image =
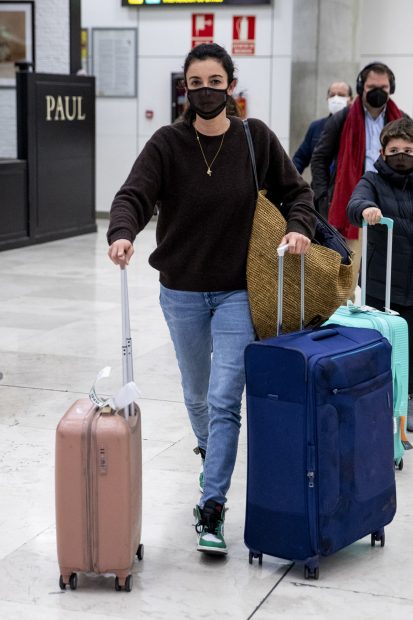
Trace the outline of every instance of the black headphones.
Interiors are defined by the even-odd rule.
[[[365,79],[362,77],[364,73],[373,67],[377,65],[383,68],[383,70],[387,72],[389,77],[390,90],[390,94],[393,94],[395,91],[395,77],[393,73],[388,66],[381,62],[377,61],[368,64],[361,70],[357,77],[356,84],[356,91],[359,96],[362,96],[364,88]]]

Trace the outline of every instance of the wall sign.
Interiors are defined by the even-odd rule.
[[[67,96],[69,95],[61,96],[45,95],[46,121],[72,121],[77,120],[82,121],[86,119],[86,115],[84,111],[84,100],[83,96]]]
[[[92,28],[92,71],[96,78],[96,96],[107,97],[136,97],[137,93],[137,31],[133,28]]]
[[[233,16],[233,34],[232,55],[255,55],[255,30],[256,16],[245,16]]]
[[[192,14],[192,47],[197,46],[195,45],[213,43],[214,29],[214,14]]]

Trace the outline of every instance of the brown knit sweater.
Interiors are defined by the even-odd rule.
[[[149,258],[150,264],[159,271],[161,283],[168,288],[192,291],[216,291],[246,289],[246,259],[256,199],[256,193],[247,141],[241,120],[231,116],[231,125],[227,132],[220,152],[211,167],[212,176],[206,174],[207,168],[195,136],[194,128],[182,122],[160,128],[147,143],[134,164],[126,181],[116,195],[112,204],[107,238],[110,244],[122,238],[132,241],[152,217],[156,202],[159,209],[156,237],[157,247]],[[248,119],[254,145],[260,187],[268,190],[267,197],[279,206],[288,221],[287,232],[295,231],[312,238],[316,220],[309,208],[313,202],[312,191],[296,170],[274,133],[260,120]],[[200,139],[207,161],[211,162],[220,145],[222,136],[210,137],[200,134]]]

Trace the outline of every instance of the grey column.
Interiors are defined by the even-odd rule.
[[[351,85],[355,95],[355,83],[359,68],[359,35],[361,22],[362,0],[294,0],[292,59],[291,92],[290,140],[290,150],[291,156],[303,139],[310,122],[328,115],[326,99],[327,89],[331,82],[344,80]]]

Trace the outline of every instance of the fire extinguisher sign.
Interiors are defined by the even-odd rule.
[[[214,14],[192,14],[192,48],[199,44],[213,43],[214,31]]]
[[[255,55],[255,28],[256,16],[245,16],[233,16],[233,36],[232,55]]]

